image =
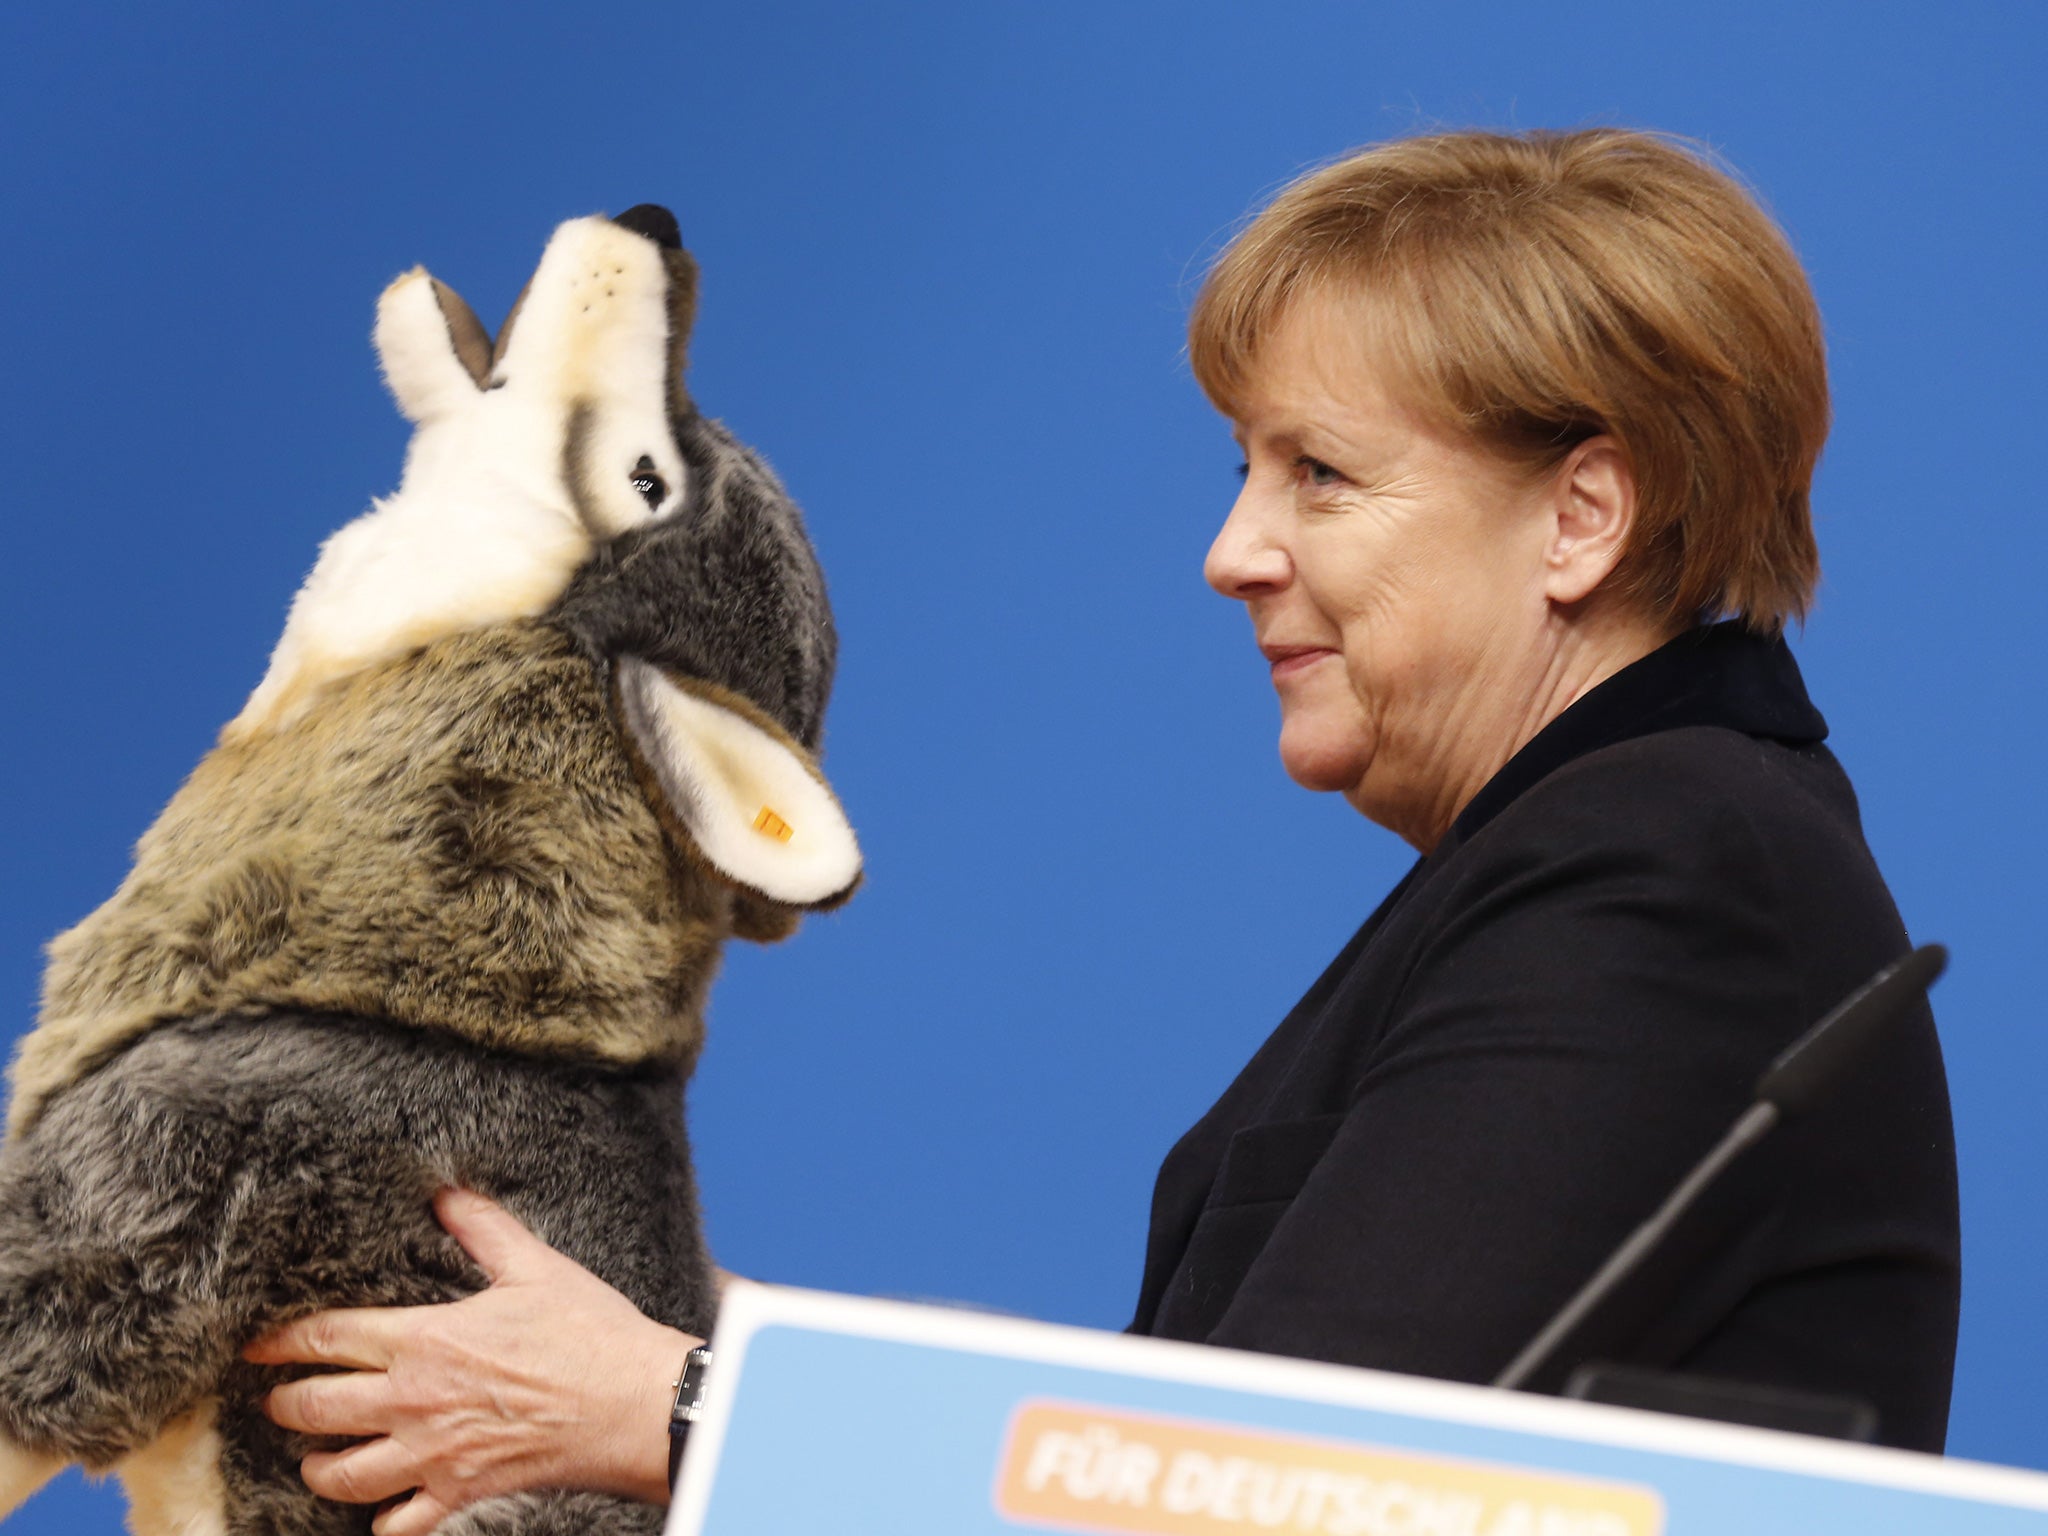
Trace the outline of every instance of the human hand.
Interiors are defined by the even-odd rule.
[[[535,1237],[501,1207],[469,1191],[446,1189],[436,1196],[436,1215],[492,1281],[488,1289],[451,1304],[411,1308],[334,1310],[299,1319],[249,1345],[245,1358],[266,1365],[315,1364],[353,1368],[285,1383],[269,1393],[264,1409],[279,1426],[312,1434],[366,1437],[357,1445],[305,1457],[301,1476],[315,1495],[347,1503],[376,1503],[412,1492],[372,1521],[377,1536],[425,1536],[453,1511],[485,1497],[534,1487],[568,1487],[613,1493],[657,1503],[667,1500],[667,1409],[686,1354],[701,1341],[646,1318],[621,1294]]]

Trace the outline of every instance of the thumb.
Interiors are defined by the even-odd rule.
[[[439,1222],[495,1284],[529,1274],[555,1256],[554,1251],[500,1205],[472,1191],[449,1186],[436,1193],[434,1204]]]

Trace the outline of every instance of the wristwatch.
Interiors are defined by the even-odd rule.
[[[668,1480],[671,1493],[675,1489],[685,1444],[691,1427],[702,1414],[704,1383],[713,1352],[707,1347],[700,1346],[688,1352],[682,1374],[676,1382],[669,1422],[670,1445],[668,1467]]]

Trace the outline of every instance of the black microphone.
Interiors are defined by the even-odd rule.
[[[1648,1256],[1696,1199],[1739,1154],[1766,1136],[1782,1119],[1810,1107],[1854,1054],[1919,1000],[1947,966],[1948,951],[1931,943],[1884,967],[1772,1061],[1757,1084],[1752,1105],[1648,1220],[1641,1224],[1493,1382],[1496,1387],[1519,1388],[1599,1304]]]

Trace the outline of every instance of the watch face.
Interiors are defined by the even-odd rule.
[[[677,1385],[671,1416],[671,1434],[681,1435],[700,1416],[702,1408],[703,1386],[707,1368],[712,1357],[709,1348],[700,1347],[690,1351],[686,1358],[685,1369]]]

